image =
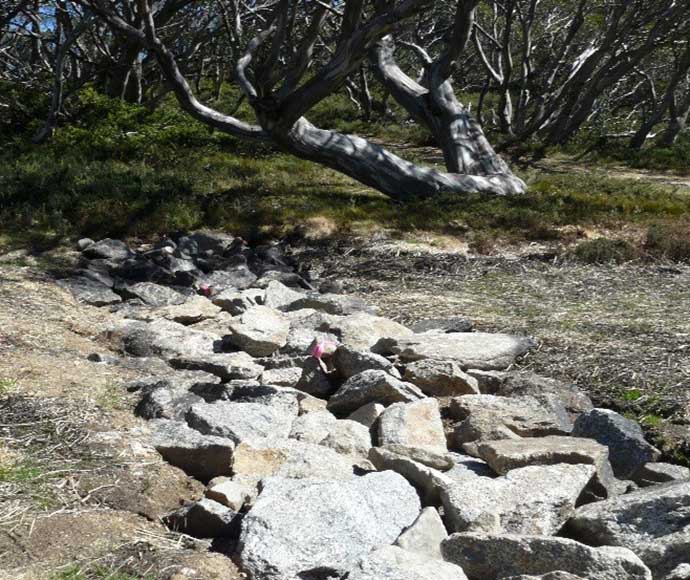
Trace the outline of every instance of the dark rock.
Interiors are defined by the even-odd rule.
[[[257,280],[256,276],[246,266],[240,266],[230,270],[217,270],[200,278],[198,284],[208,286],[213,289],[213,293],[215,294],[231,288],[239,290],[243,290],[249,288]]]
[[[83,303],[95,306],[105,306],[120,303],[122,300],[120,296],[112,291],[108,286],[86,277],[79,277],[70,279],[60,280],[56,283],[72,293],[77,301]]]
[[[171,288],[150,282],[140,282],[135,284],[126,286],[121,289],[120,293],[127,298],[134,298],[142,301],[149,306],[155,307],[159,307],[171,305],[178,305],[183,303],[188,299],[186,295]]]
[[[231,537],[239,534],[241,518],[233,511],[222,504],[208,498],[204,498],[163,517],[164,523],[171,529],[198,538],[208,538]]]
[[[106,238],[95,243],[88,245],[82,252],[85,257],[95,259],[105,259],[118,261],[123,260],[133,255],[133,253],[123,241]]]
[[[440,318],[421,320],[410,327],[416,333],[422,333],[431,331],[447,333],[470,332],[473,330],[473,324],[469,319],[458,317]]]
[[[608,447],[610,460],[614,473],[619,478],[628,479],[646,463],[656,461],[661,454],[658,450],[645,441],[642,430],[638,424],[610,410],[602,409],[595,409],[579,416],[574,425],[573,434],[574,436],[591,438]]]

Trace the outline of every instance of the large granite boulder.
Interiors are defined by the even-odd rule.
[[[290,325],[289,320],[276,310],[263,306],[254,306],[229,323],[230,334],[228,339],[231,343],[253,356],[269,356],[278,350],[286,344]]]
[[[323,578],[329,570],[336,576],[341,576],[354,567],[360,559],[377,547],[393,543],[403,530],[414,522],[420,511],[419,499],[413,488],[400,476],[391,472],[370,474],[347,481],[325,481],[313,479],[294,480],[276,477],[264,479],[262,491],[253,507],[243,520],[238,553],[243,570],[254,580],[285,580],[296,577],[308,578],[310,573],[320,572]]]
[[[434,559],[419,553],[409,551],[397,546],[385,546],[369,554],[359,562],[347,575],[347,580],[467,580],[462,568],[458,566],[438,559]]]
[[[378,441],[380,445],[402,445],[414,447],[425,448],[442,453],[447,451],[446,439],[438,401],[432,398],[426,398],[409,403],[396,403],[390,406],[381,414],[378,424]]]

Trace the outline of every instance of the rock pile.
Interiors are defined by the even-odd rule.
[[[150,421],[154,446],[167,461],[207,484],[206,498],[167,516],[167,525],[198,537],[224,538],[224,547],[252,580],[429,580],[450,579],[637,580],[690,578],[690,470],[658,462],[659,452],[645,440],[639,426],[612,411],[594,408],[585,393],[557,381],[508,369],[535,344],[530,338],[477,332],[455,320],[427,321],[411,330],[378,315],[373,308],[352,296],[316,290],[277,245],[249,248],[241,239],[200,231],[136,250],[117,240],[79,241],[85,263],[77,276],[62,282],[83,302],[119,311],[121,318],[106,332],[129,357],[150,357],[154,377],[128,385],[140,398],[136,413]]]

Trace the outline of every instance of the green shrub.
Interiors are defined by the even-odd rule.
[[[637,253],[633,245],[626,241],[621,239],[598,238],[593,240],[583,242],[577,245],[573,252],[575,257],[580,261],[590,264],[621,263],[635,259]]]

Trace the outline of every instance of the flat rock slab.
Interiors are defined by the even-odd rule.
[[[677,566],[690,560],[690,481],[659,485],[579,508],[568,524],[568,530],[575,537],[589,543],[625,547],[634,551],[652,571],[656,577],[661,577]]]
[[[415,385],[401,381],[381,370],[368,370],[352,377],[347,381],[333,394],[328,403],[328,409],[337,414],[348,414],[369,403],[374,402],[385,406],[400,402],[411,402],[426,397]]]
[[[569,539],[553,537],[469,534],[452,534],[442,545],[442,551],[445,559],[460,566],[471,580],[497,580],[512,576],[545,574],[556,571],[563,571],[591,580],[653,580],[650,571],[634,553],[627,549],[606,547],[593,548]]]
[[[505,369],[514,363],[516,358],[523,355],[536,346],[534,340],[528,337],[522,337],[503,334],[477,333],[441,333],[429,332],[425,333],[380,340],[371,350],[384,355],[398,355],[402,361],[414,361],[428,359],[454,361],[463,369],[500,370]]]
[[[121,303],[122,298],[109,287],[99,282],[86,277],[77,277],[57,281],[58,285],[70,291],[78,302],[99,307]]]
[[[170,363],[173,368],[187,370],[205,371],[218,377],[223,381],[227,381],[240,379],[244,380],[257,378],[264,372],[264,367],[256,363],[253,357],[243,352],[237,352],[233,353],[211,353],[201,357],[179,357],[171,359]]]
[[[405,368],[404,379],[416,385],[427,395],[441,397],[454,396],[470,394],[479,394],[479,388],[477,380],[464,372],[456,362],[428,359],[409,363]]]
[[[414,522],[420,511],[420,500],[413,488],[400,476],[391,472],[370,474],[347,481],[294,480],[281,478],[266,478],[261,494],[243,520],[238,553],[243,568],[252,578],[266,580],[285,580],[299,576],[308,578],[309,573],[319,571],[325,578],[327,570],[340,577],[354,567],[361,558],[377,547],[393,543],[404,529]]]
[[[246,442],[260,444],[267,441],[274,441],[287,439],[295,416],[282,410],[258,403],[219,401],[211,404],[201,403],[192,406],[186,417],[188,424],[194,429],[205,435],[214,435],[230,439],[236,443]]]
[[[347,576],[347,580],[468,580],[461,567],[395,546],[386,546],[371,553],[359,562],[350,572]]]
[[[255,306],[230,322],[229,327],[230,334],[229,341],[233,344],[253,356],[269,356],[286,344],[290,325],[289,320],[276,310],[263,306]]]
[[[572,424],[569,416],[564,410],[560,413],[548,408],[535,398],[530,396],[510,397],[500,397],[492,395],[468,395],[451,399],[450,412],[452,417],[461,420],[455,430],[455,441],[460,445],[467,442],[553,435],[568,435],[572,430]]]
[[[434,507],[426,507],[422,511],[417,519],[409,528],[402,533],[396,542],[396,545],[408,551],[423,555],[433,559],[442,560],[441,543],[449,536],[438,512]]]
[[[427,398],[409,403],[396,403],[388,407],[382,414],[378,423],[378,440],[380,445],[399,445],[422,448],[427,448],[433,451],[443,453],[447,451],[447,444],[438,401],[433,398]]]
[[[579,416],[574,425],[573,435],[591,438],[608,447],[611,464],[615,475],[624,479],[628,479],[646,463],[655,461],[660,457],[660,452],[645,440],[642,430],[638,424],[613,411],[605,409],[594,409]]]
[[[493,479],[478,476],[468,470],[464,477],[457,475],[452,485],[442,488],[441,496],[449,528],[456,532],[506,533],[528,535],[555,535],[575,511],[576,502],[595,474],[595,468],[590,465],[560,465],[526,467],[513,470],[503,477]]]
[[[152,307],[162,307],[172,305],[181,305],[187,300],[188,296],[169,287],[151,282],[140,282],[135,284],[125,286],[121,291],[127,298],[133,298],[141,300],[145,304]]]
[[[318,313],[330,317],[327,323],[321,325],[318,330],[336,335],[340,343],[355,350],[364,351],[370,350],[378,341],[384,338],[394,339],[412,334],[411,330],[390,319],[362,312],[346,316],[335,316]]]

